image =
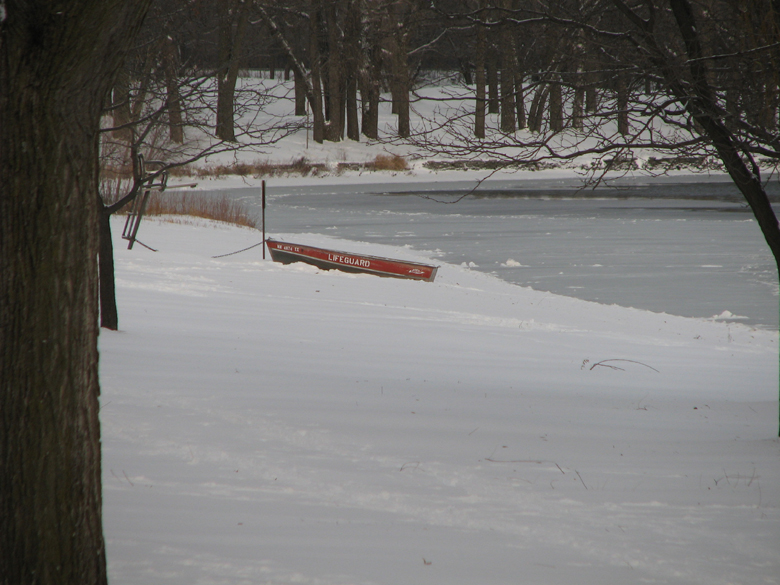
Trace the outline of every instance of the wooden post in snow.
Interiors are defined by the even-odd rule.
[[[267,258],[266,257],[266,248],[265,244],[266,240],[265,219],[266,199],[266,184],[265,180],[262,180],[262,197],[261,208],[262,210],[261,215],[262,219],[261,221],[262,225],[263,247],[263,259]]]

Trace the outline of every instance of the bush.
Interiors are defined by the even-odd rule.
[[[394,154],[392,155],[377,155],[372,164],[374,170],[405,171],[409,169],[407,162],[403,157]]]

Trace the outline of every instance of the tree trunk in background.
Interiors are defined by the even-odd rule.
[[[234,97],[239,65],[239,53],[248,22],[248,8],[251,4],[233,0],[220,0],[220,18],[218,36],[218,55],[217,82],[218,86],[217,107],[216,136],[223,141],[236,142],[234,118]]]
[[[598,92],[597,88],[598,78],[598,74],[594,72],[590,72],[586,74],[585,101],[585,111],[588,113],[595,113],[598,107]]]
[[[582,84],[582,76],[580,71],[577,71],[575,80],[574,93],[574,97],[572,105],[572,127],[578,129],[583,129],[584,113],[585,90]]]
[[[485,139],[485,133],[486,98],[485,87],[486,32],[484,27],[477,24],[476,29],[477,34],[476,45],[476,58],[475,81],[476,86],[475,123],[474,130],[476,138]],[[483,9],[485,4],[484,0],[480,1],[480,8]]]
[[[104,101],[148,7],[149,0],[74,0],[56,3],[6,2],[7,12],[0,28],[0,289],[0,565],[0,581],[5,584],[54,584],[91,585],[107,583],[105,551],[102,533],[98,363],[97,230],[98,132]]]
[[[501,68],[500,77],[500,128],[503,133],[514,133],[516,129],[515,106],[515,52],[513,36],[509,25],[505,24],[500,27],[499,35],[501,44],[500,51]],[[503,8],[511,10],[511,0],[503,0]]]
[[[523,81],[523,74],[517,70],[515,73],[515,104],[517,115],[517,123],[518,129],[525,129],[527,125],[525,106],[525,99]]]
[[[357,94],[357,80],[355,75],[350,73],[347,79],[346,88],[346,130],[347,138],[354,141],[359,141],[360,129],[358,113]]]
[[[488,113],[493,114],[499,113],[499,85],[497,59],[497,51],[490,46],[487,51],[486,66],[488,82]]]
[[[406,31],[396,30],[393,54],[392,58],[393,78],[392,84],[393,102],[398,123],[398,136],[404,138],[410,136],[410,107],[409,94],[411,87],[411,82],[409,74],[407,38]]]
[[[628,117],[628,95],[625,77],[624,75],[618,74],[616,82],[616,102],[617,116],[618,132],[624,136],[628,135],[630,131]]]
[[[362,134],[371,139],[378,139],[378,121],[381,78],[380,80],[382,62],[381,57],[382,51],[377,39],[374,38],[368,52],[365,65],[365,73],[362,91],[363,113],[361,128]]]
[[[112,93],[112,126],[120,129],[112,132],[112,136],[129,144],[132,140],[132,128],[121,128],[121,127],[129,123],[131,118],[130,111],[130,82],[129,73],[126,67],[121,67],[117,75],[115,84]]]
[[[320,4],[320,0],[310,0],[310,47],[312,90],[312,100],[310,105],[312,110],[313,122],[313,130],[312,135],[315,142],[322,144],[325,138],[325,120],[323,110],[323,98],[321,72],[321,60],[319,48],[319,36],[321,15]]]
[[[306,88],[305,81],[302,74],[296,69],[294,71],[294,84],[295,106],[295,116],[306,116]]]
[[[503,133],[514,133],[516,129],[515,108],[514,72],[509,69],[502,67],[501,75],[500,128]]]
[[[550,126],[550,130],[553,132],[559,132],[563,130],[563,115],[562,90],[560,76],[555,75],[549,86],[549,98],[550,102],[549,106]]]
[[[410,136],[410,102],[409,98],[410,84],[408,67],[405,56],[398,55],[397,69],[399,77],[396,87],[396,94],[398,113],[398,136],[404,138]]]
[[[359,142],[360,132],[357,97],[359,68],[360,42],[360,28],[361,22],[360,3],[353,0],[347,4],[347,8],[344,45],[346,62],[345,72],[346,80],[345,86],[346,112],[346,132],[349,139]]]
[[[181,100],[179,90],[178,78],[179,60],[178,49],[173,40],[169,37],[165,39],[163,49],[163,56],[166,84],[169,130],[169,135],[172,142],[181,144],[184,140]]]
[[[342,141],[344,126],[344,114],[343,81],[344,77],[343,66],[344,55],[342,50],[343,46],[339,31],[339,24],[337,12],[337,4],[336,0],[330,0],[326,5],[325,15],[328,34],[328,53],[327,60],[328,90],[327,109],[326,116],[329,121],[325,128],[325,139],[334,142]]]
[[[529,130],[536,132],[541,132],[543,115],[548,95],[550,90],[548,85],[540,83],[536,88],[534,97],[529,114]]]

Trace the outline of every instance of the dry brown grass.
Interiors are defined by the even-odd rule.
[[[189,193],[178,191],[159,192],[153,191],[150,195],[144,214],[148,216],[173,215],[190,216],[231,223],[236,225],[257,228],[257,221],[243,204],[232,199],[225,195],[209,195],[197,192]],[[101,182],[101,194],[106,205],[118,200],[127,193],[130,187],[130,181],[115,179]],[[129,206],[125,206],[119,213],[126,213]]]
[[[145,211],[145,215],[185,215],[225,222],[241,226],[257,228],[257,219],[252,216],[244,205],[224,195],[208,195],[199,193],[167,192],[152,192]]]
[[[409,169],[407,161],[401,156],[395,154],[391,155],[380,155],[375,156],[372,166],[374,170],[405,171]]]

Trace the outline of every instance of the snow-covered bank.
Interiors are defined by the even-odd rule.
[[[121,331],[100,333],[105,528],[111,583],[466,583],[780,583],[780,444],[777,439],[777,334],[736,324],[690,319],[586,302],[520,287],[460,267],[443,264],[434,283],[391,280],[262,262],[260,248],[221,258],[211,258],[259,243],[258,232],[202,222],[177,224],[144,222],[142,239],[160,252],[115,244]],[[428,261],[421,251],[349,242],[349,250]],[[347,243],[312,234],[305,243],[344,248]]]
[[[378,139],[369,139],[361,134],[359,142],[347,139],[336,142],[315,143],[312,137],[312,119],[294,115],[293,82],[253,78],[239,78],[238,87],[265,94],[269,99],[262,109],[248,108],[240,118],[240,125],[251,126],[254,131],[268,130],[270,140],[274,129],[288,124],[300,128],[267,145],[254,144],[247,136],[241,138],[242,148],[208,155],[194,164],[192,170],[247,165],[264,169],[296,163],[326,167],[303,174],[264,176],[278,186],[313,185],[355,183],[381,183],[394,184],[489,180],[550,180],[583,178],[591,168],[598,174],[604,172],[604,161],[592,153],[572,158],[540,160],[534,170],[522,165],[528,153],[511,145],[513,141],[498,130],[500,124],[498,114],[488,114],[486,121],[489,141],[506,144],[492,152],[473,152],[457,155],[424,146],[453,141],[441,125],[445,119],[458,118],[468,128],[470,115],[463,116],[473,108],[474,89],[458,85],[434,85],[417,89],[411,113],[412,139],[400,139],[397,135],[397,118],[392,112],[390,94],[382,94],[379,106]],[[616,178],[624,176],[647,177],[661,173],[661,166],[651,164],[652,160],[673,161],[676,154],[668,151],[638,150],[631,154],[635,161],[630,170],[612,171],[605,175]],[[711,160],[704,164],[693,162],[690,153],[686,153],[683,162],[663,165],[670,176],[728,180],[728,175]],[[258,185],[263,178],[250,172],[244,176],[232,175],[197,177],[198,189],[219,189]],[[567,157],[573,154],[574,145],[586,150],[597,145],[594,138],[584,139],[579,131],[568,129],[550,140],[550,144],[559,146],[559,154]],[[430,163],[479,163],[512,162],[520,167],[497,171],[483,170],[445,170],[429,167]],[[375,161],[377,156],[402,156],[410,168],[406,171],[371,171],[354,167]],[[187,147],[196,151],[214,143],[214,138],[192,129],[185,129],[186,138],[193,142]],[[513,136],[521,141],[538,140],[539,135],[523,128]],[[171,185],[193,182],[191,177],[171,179]],[[774,175],[774,167],[767,166],[763,171],[766,178]]]

